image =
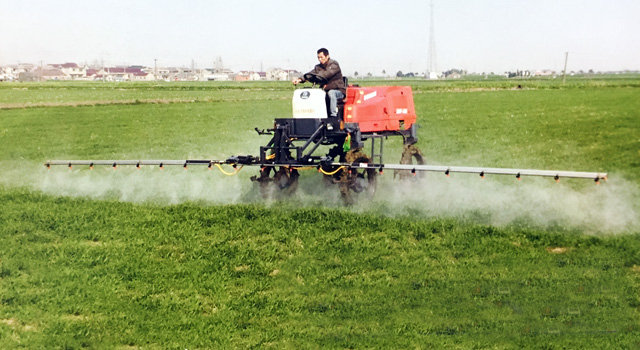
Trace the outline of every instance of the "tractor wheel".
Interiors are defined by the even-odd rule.
[[[364,194],[370,197],[374,195],[376,188],[376,176],[377,174],[375,169],[343,169],[341,173],[340,181],[339,181],[341,197],[346,205],[350,205],[354,204],[356,199],[360,194]],[[346,161],[349,163],[372,163],[371,159],[363,152],[359,149],[349,151],[346,155]]]
[[[400,162],[400,164],[412,164],[421,165],[425,164],[424,158],[420,150],[413,144],[409,144],[404,146]],[[414,174],[409,170],[394,170],[394,180],[397,176],[401,180],[405,180],[413,178],[418,176],[418,174]]]
[[[261,194],[264,198],[287,196],[294,194],[298,186],[298,182],[299,172],[294,168],[281,167],[277,170],[273,167],[265,167],[260,172],[260,176],[250,178],[254,181],[259,182]]]

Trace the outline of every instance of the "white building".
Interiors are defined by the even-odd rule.
[[[83,67],[79,66],[75,63],[66,63],[59,65],[52,65],[53,67],[61,70],[69,79],[73,80],[86,77],[86,68],[84,65]]]
[[[293,79],[302,75],[301,73],[295,70],[282,69],[278,68],[274,68],[266,72],[266,80],[276,80],[280,81],[293,80]]]
[[[249,80],[255,81],[260,80],[266,80],[267,75],[266,72],[250,72],[249,75]]]

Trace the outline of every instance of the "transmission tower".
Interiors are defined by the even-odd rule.
[[[430,6],[430,26],[429,30],[430,32],[429,37],[428,60],[428,68],[426,76],[429,79],[438,79],[436,60],[435,33],[434,35],[434,10],[433,1],[431,1]]]

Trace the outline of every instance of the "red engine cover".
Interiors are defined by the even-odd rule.
[[[358,123],[360,128],[361,132],[371,132],[396,131],[409,129],[416,121],[416,117],[411,86],[379,86],[377,87],[348,87],[344,108],[344,123]]]

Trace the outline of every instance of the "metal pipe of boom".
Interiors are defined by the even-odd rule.
[[[511,168],[494,168],[433,165],[389,164],[365,163],[351,163],[333,162],[329,165],[336,167],[343,167],[355,169],[397,170],[433,172],[438,172],[447,174],[456,173],[471,173],[481,175],[511,175],[519,178],[523,176],[534,176],[560,178],[579,178],[596,180],[607,179],[607,173],[557,170],[521,169]],[[267,167],[277,167],[284,166],[294,168],[320,164],[310,164],[298,165],[273,163],[269,164],[261,164],[258,157],[242,157],[241,161],[239,157],[232,157],[227,160],[116,160],[48,160],[44,165],[48,167],[60,165],[67,166],[83,165],[92,166],[106,165],[110,166],[131,165],[140,166],[144,165],[165,166],[178,165],[182,166],[187,165],[234,164]]]
[[[377,169],[381,168],[393,170],[424,171],[430,172],[455,173],[470,173],[486,175],[490,174],[497,175],[530,176],[536,176],[560,178],[574,178],[597,179],[606,179],[608,173],[584,172],[557,170],[518,169],[512,168],[494,168],[472,167],[433,165],[390,164],[375,164],[359,163],[355,164],[343,163],[332,163],[333,166],[347,166],[353,168]]]

